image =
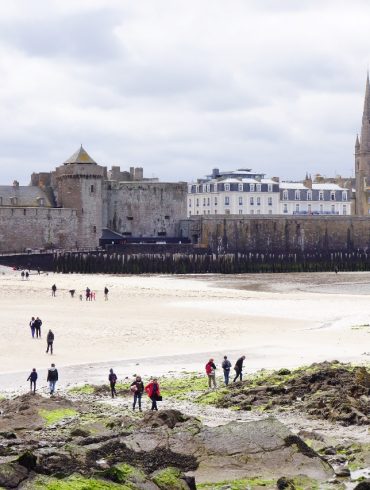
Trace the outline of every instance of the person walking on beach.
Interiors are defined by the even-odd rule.
[[[234,384],[239,377],[241,382],[242,381],[242,377],[243,363],[245,359],[245,356],[243,355],[237,360],[234,368],[236,372],[235,378],[233,379]]]
[[[69,290],[69,292],[71,296],[71,298],[74,298],[75,291],[76,290],[73,289]]]
[[[86,301],[90,301],[90,289],[87,287],[85,292],[86,296]]]
[[[49,382],[49,387],[51,397],[54,393],[56,388],[56,383],[58,380],[58,372],[56,368],[54,362],[52,365],[51,363],[51,368],[49,368],[47,378],[47,382]]]
[[[32,371],[27,379],[27,381],[30,381],[30,391],[34,393],[35,395],[36,387],[36,383],[38,376],[38,375],[35,368],[33,368]]]
[[[160,394],[160,390],[158,382],[156,378],[153,378],[145,388],[145,390],[152,402],[151,410],[153,411],[154,410],[158,411],[157,402],[162,400],[162,398]]]
[[[24,270],[23,272],[22,270],[21,275],[22,280],[24,280],[25,274]]]
[[[222,367],[224,374],[224,380],[226,387],[229,383],[229,379],[231,366],[231,362],[228,359],[226,355],[225,355],[222,363]]]
[[[52,288],[52,297],[55,297],[56,296],[56,292],[57,288],[55,284],[53,284],[51,290]]]
[[[212,357],[208,362],[205,367],[206,373],[208,377],[208,384],[209,388],[211,388],[213,383],[213,387],[216,388],[216,372],[215,374],[216,367],[214,363],[214,359]]]
[[[105,287],[104,290],[104,296],[106,302],[108,299],[108,295],[109,291],[107,287]]]
[[[144,385],[142,380],[140,376],[136,376],[136,378],[133,382],[130,387],[130,389],[133,394],[133,410],[135,410],[136,405],[137,401],[140,413],[142,410],[141,402],[142,398],[142,395],[144,391]]]
[[[35,334],[35,319],[36,318],[32,317],[30,322],[29,324],[31,331],[32,338],[34,338]]]
[[[26,280],[30,279],[29,278],[29,273],[27,270],[25,274]]]
[[[52,356],[53,354],[53,350],[54,334],[50,328],[49,331],[47,335],[47,348],[46,353],[48,353],[50,348],[50,352]]]
[[[37,316],[35,321],[34,319],[34,324],[36,336],[36,338],[41,338],[41,330],[42,322],[40,318],[38,317]]]
[[[109,380],[111,390],[111,394],[112,398],[117,397],[117,393],[115,387],[117,381],[117,377],[112,368],[111,367],[108,378]]]

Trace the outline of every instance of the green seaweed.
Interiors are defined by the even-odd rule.
[[[38,477],[25,487],[28,490],[37,490],[41,489],[48,490],[116,490],[132,490],[133,487],[106,481],[94,478],[85,478],[79,475],[73,475],[65,479],[60,479],[45,477]]]
[[[78,413],[75,409],[65,408],[63,409],[48,410],[42,409],[39,411],[39,415],[45,420],[47,426],[48,425],[52,425],[66,418],[73,417],[77,415]]]

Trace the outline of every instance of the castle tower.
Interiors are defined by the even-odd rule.
[[[369,215],[370,203],[369,205],[370,189],[370,91],[369,74],[367,74],[364,107],[362,121],[361,136],[359,140],[357,135],[355,146],[355,166],[356,188],[356,215],[364,216],[365,215]]]
[[[56,198],[58,207],[77,209],[78,223],[78,235],[76,241],[77,247],[95,247],[99,245],[102,229],[102,185],[104,174],[104,168],[96,163],[88,154],[81,145],[80,149],[75,152],[64,164],[56,168],[56,172],[57,194]]]

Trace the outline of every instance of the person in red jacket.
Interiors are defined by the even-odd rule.
[[[216,388],[216,375],[215,373],[216,367],[214,363],[214,359],[212,357],[208,362],[205,367],[206,373],[208,377],[208,384],[209,388],[211,388],[213,383],[213,387]]]
[[[145,390],[149,397],[152,401],[152,405],[151,410],[158,410],[157,405],[157,401],[161,400],[160,390],[158,382],[156,378],[153,378],[148,384],[145,388]]]

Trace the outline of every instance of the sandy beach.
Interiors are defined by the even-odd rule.
[[[234,276],[133,276],[31,274],[29,281],[21,280],[20,273],[2,267],[0,278],[1,334],[0,355],[0,388],[7,388],[9,384],[9,373],[23,373],[34,367],[44,371],[53,360],[61,369],[69,367],[68,382],[83,382],[95,375],[93,366],[101,366],[97,382],[111,363],[131,375],[138,363],[142,372],[158,372],[186,369],[191,370],[202,370],[206,359],[212,354],[219,364],[224,352],[234,359],[244,352],[247,358],[247,370],[254,371],[261,368],[293,367],[327,359],[362,363],[370,361],[370,273],[254,275]],[[38,316],[43,320],[42,340],[32,339],[29,324],[31,316]],[[46,333],[50,327],[55,335],[54,356],[46,355]],[[88,287],[96,292],[96,301],[80,301],[79,296]],[[58,288],[56,298],[51,297],[51,286],[55,283]],[[109,289],[109,301],[104,301],[103,290],[106,285]],[[69,289],[77,290],[74,298],[70,298]]]

